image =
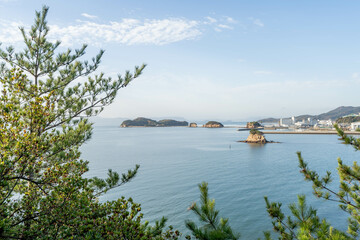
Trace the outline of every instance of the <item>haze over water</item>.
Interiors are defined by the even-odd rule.
[[[221,216],[230,218],[230,225],[242,235],[241,239],[255,239],[263,236],[262,231],[268,230],[272,231],[272,226],[266,210],[263,196],[267,195],[271,201],[282,202],[284,212],[288,213],[288,204],[297,200],[297,194],[306,194],[308,203],[318,209],[319,216],[327,218],[335,227],[346,230],[346,214],[341,211],[334,202],[327,202],[315,198],[312,194],[311,183],[305,182],[299,172],[296,152],[301,151],[310,168],[322,173],[328,170],[332,171],[335,178],[333,188],[337,190],[337,157],[341,157],[345,163],[350,164],[359,157],[351,147],[341,144],[336,135],[268,135],[266,139],[281,142],[263,145],[255,145],[235,142],[246,138],[249,132],[239,132],[234,128],[211,129],[178,127],[162,128],[126,128],[97,126],[94,130],[93,138],[82,147],[83,159],[90,161],[90,176],[105,177],[108,168],[123,173],[137,164],[141,164],[140,171],[133,181],[117,189],[108,192],[102,200],[113,200],[123,196],[133,198],[135,202],[141,203],[145,219],[151,222],[164,216],[168,217],[168,223],[183,232],[187,232],[184,223],[186,219],[197,219],[187,208],[195,201],[199,202],[199,193],[197,185],[203,181],[209,182],[209,196],[216,199],[216,204]]]

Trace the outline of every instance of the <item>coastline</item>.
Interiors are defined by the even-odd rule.
[[[309,134],[326,135],[336,135],[338,134],[337,131],[333,130],[329,130],[325,131],[320,130],[318,131],[263,131],[264,134]],[[352,131],[345,131],[344,133],[348,135],[360,135],[360,132]]]

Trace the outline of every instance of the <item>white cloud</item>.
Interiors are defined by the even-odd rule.
[[[352,78],[354,78],[355,79],[359,77],[359,73],[356,72],[352,74]]]
[[[232,29],[234,28],[228,25],[222,24],[218,24],[217,26],[218,28],[227,29]]]
[[[113,21],[102,23],[92,21],[99,17],[86,13],[80,14],[89,20],[78,20],[74,23],[66,26],[56,25],[49,25],[50,29],[49,36],[52,39],[57,39],[61,40],[64,46],[71,46],[80,43],[85,43],[98,46],[104,43],[117,43],[127,45],[143,44],[156,45],[163,45],[186,40],[192,40],[197,38],[210,28],[216,31],[220,32],[224,30],[232,30],[236,21],[230,17],[221,18],[205,17],[205,20],[191,20],[183,18],[151,19],[142,20],[131,18],[125,18],[118,21]],[[0,20],[0,42],[14,44],[23,40],[17,26],[23,26],[29,30],[29,26],[24,25],[20,22]],[[206,28],[203,26],[209,26]]]
[[[208,20],[208,23],[212,24],[210,23],[216,23],[217,21],[218,20],[214,18],[207,16],[209,17],[204,18]]]
[[[86,18],[93,19],[99,18],[97,16],[88,14],[87,13],[83,13],[80,15]]]
[[[229,23],[235,24],[236,22],[237,24],[237,21],[230,17],[226,17],[226,21]]]
[[[191,20],[176,18],[164,19],[159,20],[155,19],[140,20],[134,19],[124,19],[102,24],[90,21],[79,21],[75,24],[63,27],[58,25],[50,25],[49,37],[55,39],[60,39],[64,45],[69,46],[75,43],[81,43],[85,42],[94,45],[99,45],[104,42],[111,42],[120,43],[125,45],[144,44],[162,45],[180,41],[193,39],[203,34],[199,29],[199,22]],[[11,22],[0,20],[0,42],[9,43],[14,43],[22,40],[18,26],[25,26],[18,22]]]
[[[51,26],[51,36],[55,38],[60,38],[65,45],[70,45],[74,42],[86,42],[90,44],[99,44],[102,42],[114,42],[127,45],[142,44],[147,44],[162,45],[185,40],[193,39],[202,34],[197,28],[198,22],[189,20],[179,19],[147,20],[142,21],[135,19],[123,19],[118,22],[112,22],[105,24],[101,24],[88,21],[72,26],[63,27],[55,26]]]
[[[20,22],[12,22],[0,19],[0,42],[5,43],[10,43],[22,41],[22,39],[23,39],[19,29],[20,26],[25,26]]]
[[[218,32],[221,32],[226,29],[229,30],[230,30],[234,29],[233,25],[237,24],[237,21],[230,17],[222,17],[217,19],[212,17],[207,16],[203,22],[204,25],[208,25],[213,27],[213,31],[214,30]]]
[[[260,27],[264,27],[265,26],[263,22],[259,19],[253,19],[253,24],[254,24]]]

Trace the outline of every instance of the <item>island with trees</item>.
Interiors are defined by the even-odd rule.
[[[222,123],[215,121],[208,121],[207,123],[202,126],[205,128],[220,128],[224,127]]]
[[[193,122],[189,124],[189,127],[196,128],[197,126],[197,124]]]
[[[259,128],[263,127],[259,122],[255,121],[251,122],[247,122],[246,127],[246,128],[253,129]]]
[[[133,120],[127,120],[123,121],[120,127],[126,128],[127,127],[170,127],[187,126],[189,125],[187,121],[178,121],[170,119],[166,119],[157,121],[147,118],[140,117]]]
[[[272,143],[277,143],[273,141],[269,141],[265,139],[264,133],[256,129],[252,129],[249,131],[249,135],[247,139],[245,140],[238,141],[238,142],[253,143],[259,144]]]

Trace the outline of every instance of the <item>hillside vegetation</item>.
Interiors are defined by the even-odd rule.
[[[347,117],[342,117],[337,119],[336,122],[337,123],[347,123],[349,124],[355,122],[359,122],[360,120],[360,116],[345,116]]]
[[[346,106],[342,106],[328,112],[319,114],[317,115],[311,115],[307,114],[301,115],[295,117],[296,121],[302,121],[303,119],[306,120],[310,117],[310,118],[320,120],[329,120],[327,119],[335,120],[344,116],[352,114],[356,114],[360,113],[360,107]],[[264,119],[258,120],[258,122],[263,123],[267,122],[270,123],[277,122],[281,119],[277,118],[266,118]],[[289,118],[291,117],[286,117]]]
[[[140,117],[133,120],[127,120],[122,122],[121,127],[162,127],[181,126],[188,126],[188,122],[184,121],[178,121],[170,119],[166,119],[157,121],[151,119]]]

